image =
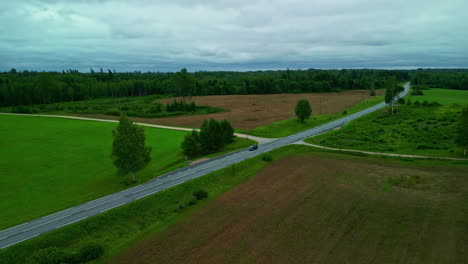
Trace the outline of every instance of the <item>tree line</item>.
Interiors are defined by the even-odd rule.
[[[17,71],[13,69],[8,72],[0,73],[0,106],[11,106],[43,104],[71,101],[77,101],[94,98],[144,96],[156,94],[165,94],[183,97],[190,97],[196,95],[262,94],[286,93],[333,92],[342,90],[363,89],[377,89],[384,88],[384,81],[390,76],[394,76],[400,81],[408,80],[410,71],[374,70],[318,70],[314,69],[304,70],[293,70],[234,72],[224,71],[191,73],[184,69],[175,73],[145,73],[137,72],[117,73],[111,70],[103,70],[95,71],[91,68],[89,73],[82,73],[72,69],[60,72],[43,72]]]
[[[464,70],[460,69],[461,70],[419,70],[412,74],[411,82],[412,86],[419,86],[433,88],[451,89],[464,90],[468,90],[468,70]]]

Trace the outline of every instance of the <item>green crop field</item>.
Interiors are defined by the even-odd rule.
[[[361,102],[343,111],[337,113],[331,114],[313,115],[307,120],[303,123],[299,122],[297,118],[283,120],[266,125],[254,128],[253,130],[238,130],[239,132],[248,134],[260,137],[275,138],[287,136],[293,134],[315,127],[345,116],[362,110],[375,105],[379,103],[383,102],[383,95],[377,96]]]
[[[0,230],[15,225],[126,188],[131,184],[129,176],[119,176],[110,158],[112,139],[112,131],[118,124],[110,123],[38,117],[0,115],[0,178]],[[152,155],[152,160],[148,167],[136,174],[142,182],[164,173],[186,165],[180,146],[184,136],[188,132],[153,128],[145,128],[146,142],[153,148]],[[253,141],[237,138],[231,146],[227,146],[223,151],[232,150],[247,147]]]
[[[466,224],[466,178],[460,176],[467,173],[468,165],[458,162],[365,157],[319,152],[307,146],[288,146],[268,153],[273,162],[268,162],[259,156],[164,191],[99,215],[21,243],[0,251],[0,264],[25,263],[31,253],[44,248],[56,247],[69,253],[90,242],[102,245],[105,250],[104,256],[91,263],[130,263],[120,258],[122,253],[137,253],[134,260],[173,257],[187,257],[186,262],[193,260],[187,252],[199,252],[202,243],[220,243],[211,250],[211,244],[206,244],[204,252],[212,252],[214,257],[223,259],[222,263],[239,263],[246,259],[259,261],[269,257],[273,251],[279,254],[274,263],[285,263],[284,257],[290,257],[288,263],[304,263],[311,259],[318,263],[393,263],[411,259],[413,263],[427,263],[428,259],[435,258],[443,263],[458,263],[466,257],[466,252],[459,250],[466,238],[463,228]],[[192,192],[200,189],[208,191],[208,200],[193,202]],[[155,251],[154,247],[163,246],[176,241],[180,247],[175,250]],[[166,235],[187,236],[188,240],[181,241]],[[219,240],[233,231],[242,235]],[[203,229],[190,227],[200,222],[204,223]],[[411,254],[404,254],[408,249],[408,245],[419,245],[411,248]],[[258,198],[251,201],[246,200],[246,194]],[[288,183],[288,190],[275,191]],[[216,230],[220,228],[225,228],[227,233]],[[296,162],[303,165],[294,168]],[[289,171],[287,179],[284,170]],[[238,229],[239,224],[245,228]]]
[[[392,115],[385,110],[379,111],[353,121],[342,128],[319,136],[307,139],[306,142],[332,147],[383,152],[436,156],[457,157],[462,157],[462,148],[455,145],[456,129],[457,124],[461,111],[461,107],[454,106],[414,105],[402,105],[398,107],[398,113]]]
[[[461,105],[468,105],[468,90],[461,90],[441,89],[437,89],[432,89],[422,91],[424,95],[420,96],[411,96],[411,101],[414,102],[419,101],[417,102],[423,103],[424,101],[433,102],[437,102],[444,105],[456,104]]]

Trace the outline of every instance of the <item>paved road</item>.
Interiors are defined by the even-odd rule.
[[[360,117],[385,107],[385,102],[320,126],[292,135],[278,139],[262,144],[257,151],[253,151],[243,150],[227,154],[192,165],[182,168],[159,177],[153,180],[131,188],[97,199],[23,224],[4,230],[0,232],[0,248],[5,248],[31,238],[38,236],[42,234],[79,221],[122,205],[142,198],[182,183],[218,170],[269,151],[297,142],[309,137],[317,135],[341,126],[352,120]],[[404,95],[409,91],[409,83],[405,83]]]

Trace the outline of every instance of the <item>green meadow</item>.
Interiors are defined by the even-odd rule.
[[[312,138],[306,139],[306,142],[322,145],[330,147],[371,151],[432,156],[455,157],[463,157],[463,149],[455,144],[456,130],[461,110],[460,106],[437,105],[429,104],[425,105],[421,104],[413,104],[411,105],[402,105],[397,107],[397,113],[391,114],[385,109],[368,115],[351,122],[339,130],[335,130]]]
[[[431,89],[422,91],[424,95],[420,96],[411,96],[411,101],[414,102],[419,101],[417,102],[423,103],[424,101],[433,102],[437,102],[444,105],[449,105],[453,104],[462,105],[468,105],[468,90],[460,90],[442,89],[438,89],[435,88]]]
[[[112,142],[112,131],[118,124],[111,123],[26,116],[12,116],[0,115],[0,182],[0,230],[115,192],[132,186],[131,179],[129,175],[119,175],[110,158]],[[143,182],[165,173],[186,165],[186,160],[181,152],[180,145],[187,132],[153,128],[145,128],[146,141],[152,148],[152,160],[148,166],[137,174],[137,178]],[[235,142],[222,151],[232,150],[247,147],[253,141],[237,138]]]

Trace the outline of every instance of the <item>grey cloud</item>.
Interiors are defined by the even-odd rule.
[[[5,3],[0,18],[0,70],[7,70],[12,67],[23,68],[33,67],[37,70],[47,69],[78,68],[86,70],[90,67],[117,68],[121,70],[132,70],[173,71],[187,66],[190,70],[229,69],[236,70],[262,68],[296,68],[395,67],[468,66],[468,38],[465,33],[467,28],[464,10],[468,9],[468,2],[455,0],[449,3],[432,0],[396,0],[392,1],[376,0],[344,0],[236,1],[184,0],[162,1],[139,0],[135,1],[106,1],[25,0]]]

